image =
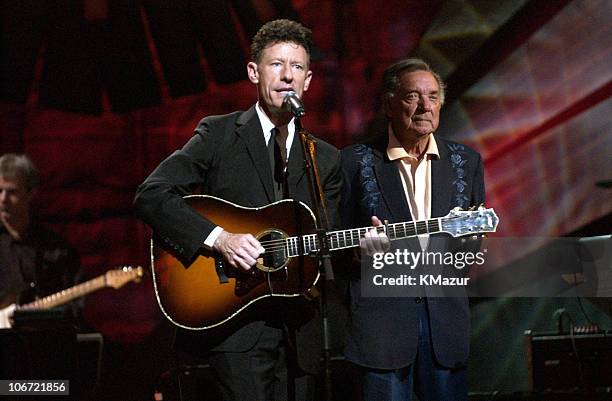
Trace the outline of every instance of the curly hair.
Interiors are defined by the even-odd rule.
[[[297,22],[286,19],[279,19],[267,23],[261,27],[253,38],[251,45],[251,57],[254,62],[259,63],[263,52],[265,48],[276,43],[291,42],[303,46],[310,60],[312,44],[312,31]]]

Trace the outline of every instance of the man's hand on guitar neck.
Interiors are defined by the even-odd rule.
[[[377,253],[382,253],[387,251],[390,246],[390,242],[385,232],[379,232],[376,228],[372,228],[366,233],[364,237],[360,239],[360,248],[366,255],[371,256]],[[383,225],[380,219],[376,216],[371,216],[371,222],[374,227],[378,227]]]
[[[251,269],[255,264],[257,259],[265,250],[256,238],[250,234],[236,234],[230,233],[224,230],[219,235],[215,241],[213,247],[214,250],[222,254],[226,261],[232,266],[247,271]]]

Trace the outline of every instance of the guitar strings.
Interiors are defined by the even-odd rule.
[[[264,255],[266,254],[283,250],[283,251],[287,250],[289,242],[285,239],[280,239],[276,240],[261,241],[260,243],[265,249]],[[318,247],[319,242],[320,241],[316,240],[314,245]],[[297,248],[297,242],[294,247],[292,244],[289,248]],[[292,237],[295,238],[297,237]]]
[[[298,237],[293,237],[285,239],[287,238],[273,240],[261,241],[260,244],[266,249],[265,253],[277,251],[286,249],[288,244],[288,240],[292,238],[300,238]],[[384,232],[386,226],[376,226],[376,230],[380,232]],[[449,218],[445,219],[445,221],[458,219],[458,216],[454,216]],[[319,242],[316,238],[314,245],[318,247]],[[423,222],[415,222],[418,227],[425,224],[418,224]],[[400,222],[395,224],[401,224]],[[353,231],[351,230],[345,230],[348,231]]]

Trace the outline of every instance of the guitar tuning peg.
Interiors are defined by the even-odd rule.
[[[462,211],[463,209],[461,207],[457,206],[452,209],[454,211]]]
[[[478,210],[481,211],[482,211],[486,209],[484,205],[484,203],[482,203],[478,206]]]
[[[474,211],[476,208],[476,206],[475,205],[471,206],[468,210],[469,211]]]

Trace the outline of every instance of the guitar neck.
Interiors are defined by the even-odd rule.
[[[69,302],[75,299],[105,287],[107,285],[105,276],[103,275],[77,285],[29,303],[18,306],[18,310],[44,309],[52,308]]]
[[[385,232],[390,240],[398,240],[424,234],[433,234],[443,232],[441,228],[443,218],[428,219],[430,220],[413,221],[389,224],[376,227],[379,232]],[[335,231],[328,233],[330,244],[330,250],[334,251],[336,250],[350,248],[359,246],[360,239],[364,237],[367,232],[374,227],[366,227]],[[286,240],[287,256],[293,256],[306,255],[317,252],[320,248],[319,241],[316,234],[311,234],[300,237],[291,237]]]

